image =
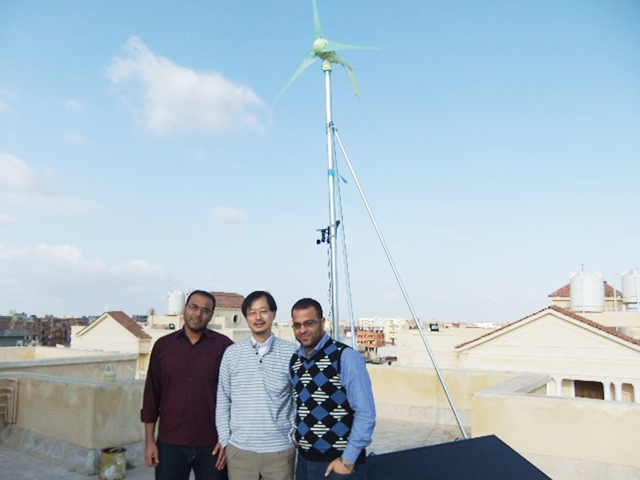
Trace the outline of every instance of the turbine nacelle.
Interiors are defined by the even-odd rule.
[[[321,56],[322,53],[326,52],[325,47],[329,44],[328,40],[327,40],[323,38],[317,38],[313,43],[312,48],[316,55]]]

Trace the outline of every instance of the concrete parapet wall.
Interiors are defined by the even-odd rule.
[[[67,348],[62,348],[38,346],[30,347],[4,347],[0,349],[0,362],[7,362],[27,360],[60,359],[77,357],[100,356],[104,356],[104,352],[100,351],[95,351],[79,350]]]
[[[378,416],[446,425],[457,425],[456,421],[443,389],[434,370],[430,369],[369,364],[367,367],[372,381],[373,390]],[[465,428],[471,425],[471,396],[474,391],[480,390],[520,375],[516,373],[483,372],[455,370],[451,371],[443,370],[441,372],[459,416]]]
[[[637,451],[640,428],[640,404],[625,402],[578,398],[553,397],[528,393],[536,390],[548,380],[547,376],[525,375],[517,379],[476,392],[471,398],[472,428],[474,436],[494,434],[520,453],[526,454],[577,460],[596,469],[596,463],[640,468],[640,456]],[[595,476],[583,476],[582,478],[600,478]]]
[[[49,358],[39,359],[33,357],[20,360],[0,361],[0,375],[10,371],[15,372],[17,371],[80,379],[100,380],[104,379],[105,368],[109,365],[114,365],[117,380],[135,379],[137,360],[136,354],[121,354],[100,352],[99,356],[95,354],[57,358]]]
[[[143,441],[144,430],[139,415],[144,385],[143,381],[132,380],[116,382],[101,382],[55,377],[47,375],[18,372],[11,372],[11,376],[17,378],[19,383],[17,428],[34,432],[88,449],[98,449]]]
[[[36,351],[36,347],[2,347],[0,350],[0,362],[14,361],[31,360],[35,359]]]

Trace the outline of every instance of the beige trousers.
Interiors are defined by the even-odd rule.
[[[225,450],[229,480],[293,480],[296,449],[292,446],[289,450],[273,453],[258,453],[242,450],[229,443]]]

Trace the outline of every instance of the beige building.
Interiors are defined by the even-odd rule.
[[[459,368],[480,370],[533,372],[548,374],[551,378],[547,386],[548,395],[593,398],[640,403],[640,341],[574,313],[556,306],[551,306],[539,312],[475,339],[456,346]]]
[[[469,328],[445,328],[437,332],[426,332],[425,336],[441,368],[468,369],[488,371],[522,372],[550,375],[546,388],[548,395],[593,398],[640,403],[640,340],[625,333],[634,329],[618,326],[633,324],[638,318],[637,312],[606,312],[578,314],[567,309],[552,305],[540,311],[497,329],[484,330]],[[423,368],[430,368],[432,364],[418,331],[405,329],[401,331],[398,342],[398,365]],[[559,303],[566,305],[563,297]],[[610,325],[604,325],[596,320],[600,320]]]
[[[146,372],[152,347],[152,336],[145,332],[141,326],[122,311],[112,311],[103,314],[89,325],[84,327],[78,326],[72,327],[71,343],[70,348],[74,350],[87,350],[109,352],[131,353],[137,355],[136,378],[141,378],[141,372]]]

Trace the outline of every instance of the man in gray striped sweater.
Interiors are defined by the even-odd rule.
[[[225,449],[229,480],[293,480],[293,474],[296,450],[293,439],[295,412],[292,387],[289,374],[289,362],[297,348],[295,344],[275,337],[272,332],[272,325],[278,308],[272,295],[264,291],[255,291],[246,297],[241,308],[251,331],[251,337],[227,348],[221,362],[217,397],[216,422],[220,443]]]

